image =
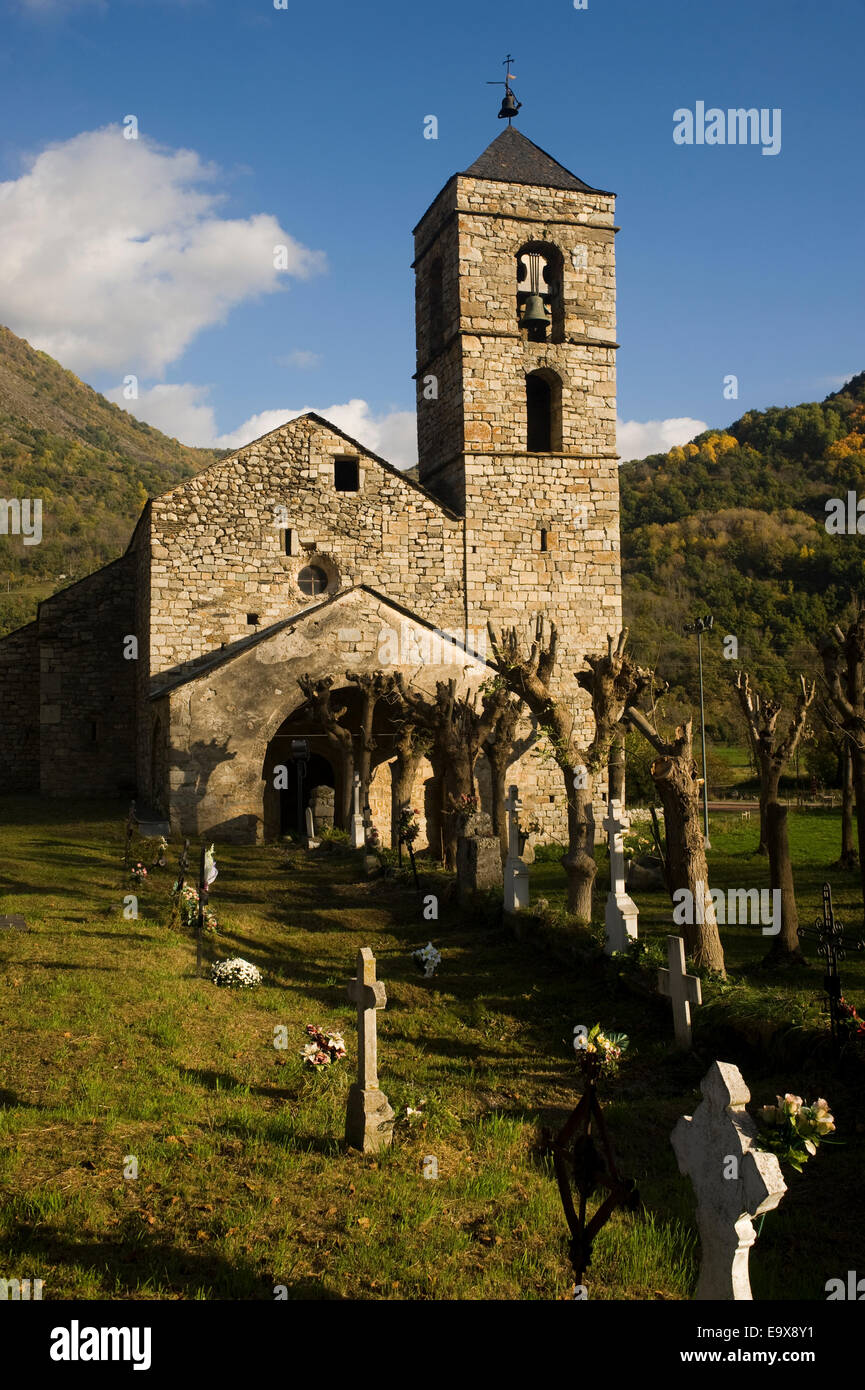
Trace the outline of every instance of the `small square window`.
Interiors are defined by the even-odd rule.
[[[335,457],[334,462],[334,482],[335,490],[345,492],[355,492],[359,490],[359,460],[355,457]]]
[[[247,613],[246,617],[247,625],[258,625],[260,622],[260,615],[256,613]]]
[[[545,529],[540,529],[540,551],[545,554],[548,550],[548,531]]]

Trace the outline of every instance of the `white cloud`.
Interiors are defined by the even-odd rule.
[[[707,429],[707,423],[686,416],[661,420],[637,421],[617,420],[617,450],[623,461],[640,458],[654,453],[665,452],[676,445],[682,445]]]
[[[216,439],[214,443],[219,447],[236,449],[288,421],[311,410],[320,415],[373,452],[378,454],[397,467],[408,467],[417,461],[416,418],[414,411],[390,411],[377,416],[371,413],[368,403],[361,399],[353,399],[348,402],[324,407],[306,406],[299,409],[269,410],[252,416],[235,430]]]
[[[276,358],[277,365],[287,367],[294,367],[306,369],[319,366],[323,359],[321,354],[315,352],[297,349],[288,354]]]
[[[216,426],[214,409],[207,401],[210,387],[188,384],[160,384],[139,391],[138,399],[126,400],[122,386],[104,391],[105,397],[133,415],[188,446],[211,447],[215,444]]]
[[[104,395],[123,409],[187,445],[237,449],[310,410],[322,416],[363,445],[397,467],[410,467],[417,459],[415,411],[387,411],[377,415],[372,413],[367,402],[361,399],[323,407],[307,406],[263,411],[252,416],[234,430],[221,435],[217,433],[214,407],[209,403],[210,387],[188,383],[174,385],[162,384],[140,390],[136,400],[125,399],[122,385],[105,391]]]
[[[19,179],[0,184],[0,321],[79,374],[101,368],[158,377],[203,328],[223,321],[234,306],[254,295],[277,291],[285,274],[304,278],[324,269],[324,256],[297,243],[270,214],[258,213],[244,219],[223,219],[214,212],[223,195],[213,187],[221,172],[190,150],[168,150],[145,137],[125,140],[121,126],[113,125],[46,148]],[[274,247],[285,246],[285,271],[274,268]]]

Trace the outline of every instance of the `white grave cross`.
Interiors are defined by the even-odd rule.
[[[669,935],[667,939],[668,947],[668,969],[658,968],[658,992],[672,1000],[676,1044],[687,1051],[691,1046],[691,1005],[702,1004],[700,978],[686,974],[684,941],[679,935]]]
[[[777,1207],[786,1189],[777,1156],[753,1148],[758,1128],[744,1108],[751,1095],[740,1072],[733,1064],[715,1061],[701,1083],[702,1100],[693,1117],[680,1117],[671,1138],[680,1171],[690,1177],[697,1199],[697,1220],[701,1241],[701,1267],[696,1300],[752,1300],[748,1268],[749,1251],[756,1237],[752,1217]]]
[[[351,842],[354,849],[362,849],[365,844],[365,828],[363,818],[360,809],[360,775],[355,772],[353,786],[353,810],[351,830]]]
[[[357,953],[357,974],[347,987],[348,998],[357,1005],[358,1079],[349,1090],[346,1119],[346,1139],[349,1144],[366,1152],[375,1152],[391,1143],[393,1112],[384,1093],[379,1090],[377,1072],[377,1036],[376,1011],[386,1006],[386,994],[384,984],[376,979],[376,962],[371,948],[363,948]]]
[[[627,893],[625,885],[624,850],[624,837],[630,827],[630,820],[620,800],[610,799],[606,817],[603,823],[608,835],[611,887],[607,900],[605,916],[606,936],[604,949],[606,954],[625,950],[629,941],[637,938],[638,908]]]
[[[504,910],[511,913],[525,909],[529,906],[529,871],[521,857],[523,840],[519,823],[519,813],[522,807],[518,794],[518,788],[511,784],[505,805],[508,821],[508,853],[505,867],[504,882]]]

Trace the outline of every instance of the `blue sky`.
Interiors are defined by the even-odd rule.
[[[705,423],[722,426],[747,409],[820,398],[865,364],[862,340],[863,106],[861,72],[865,18],[861,0],[827,3],[592,0],[580,11],[568,0],[348,4],[221,0],[5,0],[0,76],[0,319],[117,401],[187,442],[238,444],[301,408],[317,408],[396,462],[411,463],[414,350],[411,229],[451,173],[467,167],[503,127],[497,116],[502,57],[512,52],[521,131],[587,181],[618,193],[619,408],[625,457],[684,439]],[[781,152],[764,156],[759,145],[676,145],[673,112],[711,106],[781,109]],[[139,400],[124,400],[121,384],[130,373],[139,377]],[[271,247],[286,244],[288,270],[273,270]],[[438,117],[438,140],[422,138],[427,114]],[[123,139],[124,117],[138,119],[138,141]],[[726,375],[738,377],[738,400],[723,399]]]

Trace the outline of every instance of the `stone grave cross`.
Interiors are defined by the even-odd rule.
[[[353,784],[353,811],[351,825],[351,841],[353,849],[362,849],[365,844],[365,827],[360,808],[360,775],[355,772]]]
[[[376,962],[371,948],[361,948],[357,954],[356,976],[347,987],[347,996],[357,1007],[358,1065],[358,1081],[350,1086],[346,1116],[346,1140],[348,1144],[365,1152],[375,1152],[391,1143],[394,1114],[384,1093],[379,1089],[377,1073],[377,1036],[376,1011],[385,1007],[386,995],[384,984],[376,979]]]
[[[617,951],[624,951],[629,941],[637,938],[638,908],[625,890],[624,837],[630,827],[630,820],[619,799],[610,799],[604,824],[608,836],[611,886],[607,899],[605,918],[606,936],[604,949],[606,954],[610,955]]]
[[[504,910],[510,913],[525,909],[529,906],[529,871],[522,859],[524,838],[520,830],[519,813],[522,809],[522,804],[519,799],[517,786],[511,784],[505,804],[508,823],[508,851],[505,868],[504,883]]]
[[[311,807],[307,806],[305,812],[305,849],[311,850],[319,847],[321,842],[315,835],[315,829],[313,813]]]
[[[700,978],[686,974],[684,941],[679,935],[669,935],[667,939],[668,949],[668,969],[658,968],[658,992],[672,1000],[676,1044],[683,1049],[691,1050],[691,1005],[702,1004]]]
[[[744,1109],[751,1095],[736,1065],[715,1061],[701,1083],[702,1100],[693,1117],[680,1117],[671,1138],[680,1172],[690,1177],[697,1199],[697,1220],[701,1241],[701,1271],[695,1299],[701,1300],[752,1300],[748,1268],[749,1251],[756,1238],[752,1218],[777,1206],[786,1190],[777,1156],[753,1148],[758,1126]]]

